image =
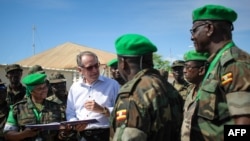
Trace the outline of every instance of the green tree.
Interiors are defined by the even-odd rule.
[[[154,53],[153,56],[154,68],[159,69],[163,69],[169,71],[170,71],[170,61],[167,60],[163,60],[161,55]]]

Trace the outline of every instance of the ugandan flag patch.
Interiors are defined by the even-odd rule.
[[[228,73],[222,76],[221,79],[222,81],[221,85],[223,86],[233,81],[233,75],[230,71],[230,73]]]
[[[118,121],[122,121],[126,120],[127,116],[126,118],[127,112],[127,110],[125,109],[121,110],[120,110],[116,112],[116,120]]]

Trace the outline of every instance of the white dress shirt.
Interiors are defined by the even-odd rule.
[[[116,98],[119,91],[120,87],[119,83],[115,80],[108,78],[104,76],[99,76],[98,80],[95,81],[92,85],[88,85],[81,79],[78,81],[73,83],[69,90],[67,102],[66,115],[67,121],[85,120],[90,119],[97,119],[99,123],[92,123],[87,125],[86,129],[107,128],[109,128],[109,118],[104,115],[100,113],[96,113],[91,111],[86,110],[84,106],[84,103],[89,100],[93,100],[100,105],[104,107],[107,107],[110,113],[111,113],[115,104]]]

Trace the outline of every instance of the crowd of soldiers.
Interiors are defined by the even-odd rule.
[[[3,132],[4,126],[7,120],[10,110],[12,110],[13,106],[26,100],[27,100],[28,94],[27,96],[28,87],[24,85],[21,81],[23,69],[19,64],[9,64],[11,65],[7,65],[5,69],[6,75],[10,83],[6,86],[4,82],[0,81],[1,93],[1,105],[3,105],[1,108],[1,127],[0,141],[5,140],[4,137]],[[63,74],[59,72],[56,72],[51,74],[51,76],[45,79],[46,87],[48,87],[48,91],[46,99],[50,101],[52,101],[61,105],[61,110],[65,109],[66,105],[67,98],[66,79]],[[37,65],[33,65],[29,70],[27,76],[38,73],[40,74],[44,74],[45,76],[45,72],[42,67],[43,66]],[[17,141],[17,138],[13,139]],[[7,139],[8,141],[8,137],[6,137]],[[39,107],[38,104],[37,107]]]
[[[157,47],[146,37],[139,34],[124,34],[115,40],[115,46],[117,57],[107,63],[113,78],[100,77],[98,56],[94,53],[89,51],[80,52],[77,56],[78,71],[82,75],[82,79],[74,83],[68,91],[66,87],[67,81],[63,74],[57,72],[48,77],[42,67],[38,65],[31,67],[27,75],[21,80],[23,68],[17,64],[7,65],[5,70],[9,83],[8,87],[0,80],[0,111],[0,130],[0,141],[11,140],[31,140],[39,141],[44,140],[48,141],[61,140],[102,141],[161,141],[165,140],[176,141],[202,141],[208,140],[219,141],[224,140],[224,125],[250,125],[250,82],[249,78],[250,56],[235,45],[232,39],[233,22],[237,19],[237,14],[233,9],[218,5],[206,5],[194,10],[192,14],[193,24],[191,31],[191,39],[194,43],[195,50],[190,50],[185,53],[183,59],[174,61],[171,66],[174,82],[168,82],[168,72],[164,70],[158,70],[154,68],[153,53],[157,51]],[[99,123],[82,123],[76,126],[65,125],[56,130],[41,130],[25,128],[26,124],[45,124],[64,121],[86,120],[84,119],[96,118]]]

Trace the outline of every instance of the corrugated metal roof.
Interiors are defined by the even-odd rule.
[[[79,52],[84,51],[91,51],[97,54],[98,57],[101,64],[107,64],[107,62],[116,57],[117,57],[116,54],[88,47],[76,44],[69,42],[64,43],[53,48],[25,59],[17,62],[15,63],[21,64],[19,65],[30,67],[34,65],[40,65],[44,68],[63,69],[75,69],[77,65],[76,62],[76,56]]]

